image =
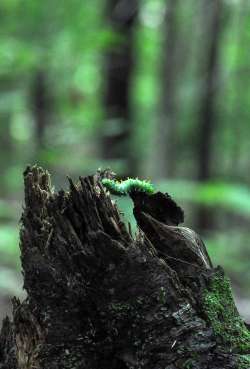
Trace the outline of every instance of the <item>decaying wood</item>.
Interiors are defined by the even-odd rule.
[[[198,369],[249,368],[250,333],[238,315],[230,292],[230,288],[221,268],[213,268],[211,261],[199,236],[194,232],[178,225],[183,221],[183,212],[168,195],[160,193],[149,195],[138,193],[131,194],[134,204],[134,214],[139,227],[137,235],[134,239],[121,218],[119,211],[110,196],[100,183],[100,178],[108,173],[99,172],[94,176],[83,178],[76,185],[69,179],[69,191],[52,192],[49,174],[39,167],[28,167],[24,174],[25,190],[25,204],[20,235],[21,260],[27,297],[23,302],[13,299],[13,322],[5,318],[0,338],[0,369],[164,369],[193,368]]]

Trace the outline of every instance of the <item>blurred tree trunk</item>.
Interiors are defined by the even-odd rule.
[[[237,27],[238,33],[237,37],[236,62],[239,66],[235,74],[233,88],[235,94],[234,99],[235,103],[231,106],[231,113],[234,117],[234,122],[231,127],[234,139],[231,155],[231,165],[229,169],[230,171],[229,175],[233,175],[234,179],[244,181],[245,179],[249,180],[249,173],[245,176],[246,171],[243,167],[242,169],[241,160],[243,156],[242,147],[243,147],[242,143],[247,139],[246,134],[250,140],[248,126],[249,126],[248,117],[245,109],[241,108],[244,106],[248,106],[249,102],[249,90],[250,82],[249,67],[242,68],[240,60],[248,60],[248,47],[250,39],[249,34],[246,30],[248,29],[249,19],[245,16],[248,6],[248,0],[241,0],[239,4],[238,18]]]
[[[50,124],[52,108],[52,98],[51,93],[49,87],[48,76],[46,71],[42,69],[38,69],[34,74],[31,86],[30,98],[31,104],[31,108],[35,125],[35,139],[37,160],[41,159],[41,155],[46,144],[46,130],[48,125]]]
[[[5,93],[8,97],[8,94],[15,90],[15,79],[8,75],[7,76],[1,75],[0,80],[0,93],[1,93],[0,97],[2,100],[2,104],[0,112],[0,148],[1,152],[0,159],[0,171],[1,175],[0,192],[0,197],[3,196],[3,197],[7,196],[10,192],[6,179],[7,179],[8,174],[7,172],[13,164],[17,164],[14,158],[14,153],[15,149],[13,139],[11,132],[12,114],[13,112],[11,108],[8,104],[6,105],[3,103],[7,100]]]
[[[133,64],[133,32],[138,10],[138,0],[109,0],[107,8],[107,18],[115,37],[117,37],[118,42],[110,46],[106,58],[105,65],[106,81],[104,102],[106,114],[103,131],[102,146],[102,155],[104,159],[124,159],[127,171],[126,175],[131,175],[136,171],[135,162],[131,160],[130,149],[130,142],[132,121],[130,107],[130,87]]]
[[[0,150],[1,148],[0,163],[1,180],[0,187],[0,196],[4,196],[8,194],[8,187],[5,182],[5,176],[7,176],[7,171],[13,163],[13,144],[11,134],[11,112],[6,109],[5,111],[1,111],[0,116]]]
[[[176,168],[177,132],[177,100],[176,102],[178,72],[180,63],[178,59],[179,55],[178,49],[179,33],[177,18],[179,0],[168,0],[164,22],[164,29],[163,52],[161,75],[162,90],[160,104],[159,123],[156,132],[157,145],[156,146],[157,166],[155,166],[155,176],[158,178],[165,178],[174,176]]]
[[[201,79],[202,81],[200,95],[200,107],[198,133],[198,150],[197,154],[198,162],[198,180],[201,182],[206,182],[212,178],[212,173],[211,169],[213,148],[213,136],[217,125],[216,106],[216,100],[218,95],[219,81],[218,69],[219,55],[219,46],[222,27],[222,20],[223,0],[213,0],[209,1],[203,1],[203,9],[202,24],[204,27],[201,52],[201,60],[202,64],[201,73]],[[198,211],[198,230],[207,230],[211,228],[213,223],[211,211],[201,206]]]

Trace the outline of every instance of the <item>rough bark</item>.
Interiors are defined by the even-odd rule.
[[[159,193],[148,195],[141,193],[132,193],[134,213],[139,229],[134,239],[121,219],[119,211],[107,192],[100,183],[100,178],[108,173],[99,172],[94,176],[83,178],[76,185],[69,179],[70,187],[68,191],[53,192],[50,184],[49,173],[37,167],[28,167],[24,174],[25,190],[25,204],[20,235],[21,258],[27,298],[23,302],[13,299],[13,322],[5,318],[0,338],[0,369],[11,369],[84,369],[164,369],[193,368],[198,369],[249,368],[250,355],[250,333],[238,314],[231,295],[230,286],[221,268],[213,268],[203,243],[194,231],[177,225],[183,221],[183,212],[167,194]]]

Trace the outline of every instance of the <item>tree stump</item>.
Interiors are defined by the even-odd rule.
[[[122,220],[116,205],[99,180],[108,173],[98,171],[97,175],[81,178],[77,185],[69,179],[70,186],[69,191],[53,192],[49,174],[40,167],[28,167],[24,173],[25,193],[25,206],[21,220],[20,243],[24,285],[28,297],[22,302],[13,298],[13,320],[4,319],[0,339],[0,368],[5,369],[175,369],[183,368],[194,369],[250,368],[250,332],[238,314],[232,297],[230,284],[221,267],[213,267],[204,245],[198,235],[193,231],[178,225],[183,219],[183,212],[167,194],[157,193],[150,195],[138,192],[130,193],[134,204],[134,213],[138,226],[137,236],[133,237]]]

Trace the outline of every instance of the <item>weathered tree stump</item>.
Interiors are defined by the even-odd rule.
[[[250,332],[239,316],[233,300],[229,282],[220,267],[213,267],[202,241],[193,231],[177,226],[183,219],[183,212],[168,195],[160,193],[149,195],[137,192],[131,194],[134,204],[134,214],[139,227],[137,235],[134,239],[121,219],[119,211],[100,181],[105,172],[81,179],[76,185],[70,180],[70,191],[53,192],[48,173],[39,167],[28,167],[24,174],[25,190],[25,205],[21,221],[20,244],[24,283],[27,297],[23,302],[13,299],[13,322],[5,318],[0,338],[0,369],[162,369],[193,368],[197,369],[250,368]]]

